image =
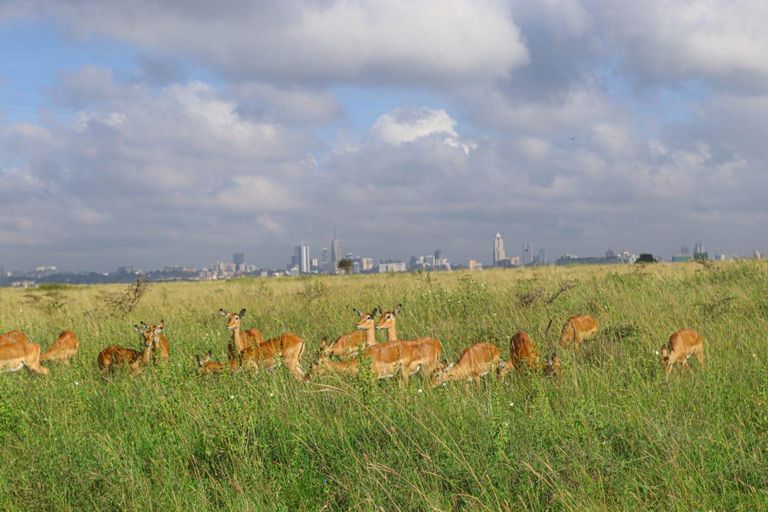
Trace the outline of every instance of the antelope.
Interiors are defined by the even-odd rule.
[[[40,362],[49,361],[62,361],[68,368],[70,365],[70,359],[74,358],[78,352],[79,344],[78,340],[74,332],[70,331],[63,331],[49,349],[42,353],[40,357]]]
[[[558,378],[562,377],[562,372],[558,355],[554,353],[549,357],[545,358],[544,366],[543,364],[542,368],[543,374],[548,377],[554,376]]]
[[[377,344],[375,333],[375,318],[377,310],[375,307],[371,314],[364,314],[359,310],[353,309],[360,319],[355,324],[355,331],[340,336],[328,346],[325,345],[326,342],[325,337],[322,342],[324,356],[351,357],[355,356],[359,352],[360,348]]]
[[[661,352],[662,356],[661,363],[665,370],[666,379],[668,380],[674,364],[678,362],[682,361],[681,369],[680,371],[681,375],[688,366],[688,360],[692,355],[696,355],[702,370],[704,366],[704,348],[702,336],[692,329],[682,329],[672,334],[667,345],[662,347]]]
[[[193,356],[196,360],[198,365],[198,372],[202,374],[221,373],[224,369],[223,363],[215,362],[211,361],[212,355],[210,349],[203,358],[197,355]]]
[[[527,365],[532,372],[536,372],[539,365],[539,357],[540,353],[536,345],[525,332],[519,332],[514,335],[510,341],[510,359],[508,363],[504,365],[500,372],[500,377],[505,377],[507,373],[513,370],[518,370]]]
[[[158,336],[162,331],[162,327],[158,327],[153,331],[144,331],[137,325],[133,326],[142,339],[144,344],[143,350],[136,350],[118,346],[110,346],[102,350],[97,357],[97,363],[103,378],[117,367],[124,364],[130,368],[132,378],[141,373],[149,361],[153,346],[158,342]]]
[[[304,377],[305,373],[301,366],[301,357],[305,348],[305,342],[299,335],[292,333],[287,333],[256,345],[245,348],[240,354],[241,360],[241,364],[257,371],[260,364],[267,369],[271,369],[277,366],[281,357],[285,364],[295,379],[300,380]]]
[[[362,357],[371,357],[371,368],[377,380],[394,377],[397,373],[401,372],[403,386],[407,387],[409,383],[409,377],[418,370],[418,353],[410,343],[397,341],[387,343],[371,345],[363,350]],[[345,361],[333,361],[326,353],[327,347],[322,343],[318,361],[313,365],[306,379],[323,374],[327,371],[350,375],[357,375],[360,370],[360,355]]]
[[[158,356],[162,362],[167,361],[169,357],[169,344],[165,335],[161,332],[156,341],[153,347],[152,358],[154,363],[157,364],[157,358]],[[164,328],[164,319],[159,324],[151,326],[144,322],[140,322],[145,331],[152,332],[159,327],[160,329]]]
[[[477,385],[480,386],[480,377],[495,372],[499,365],[500,354],[499,350],[495,345],[485,342],[479,342],[467,348],[462,352],[456,365],[452,364],[446,368],[437,370],[432,374],[430,386],[434,387],[444,382],[452,380],[465,380],[468,382],[474,380]]]
[[[253,328],[241,332],[240,329],[241,318],[247,313],[244,307],[240,312],[231,314],[226,310],[220,309],[221,315],[228,318],[227,329],[232,332],[232,338],[228,345],[229,363],[231,369],[234,369],[241,361],[241,353],[247,348],[263,343],[263,334],[257,329]]]
[[[412,340],[404,341],[412,346],[417,352],[417,360],[415,363],[423,370],[425,375],[430,375],[439,365],[442,348],[440,342],[434,338],[425,336]],[[385,329],[387,333],[388,342],[398,341],[396,331],[396,316],[402,308],[402,304],[398,304],[398,306],[391,312],[384,311],[379,305],[379,310],[381,315],[375,327],[377,329]]]
[[[589,316],[585,315],[580,315],[569,318],[564,325],[559,343],[563,348],[567,345],[569,341],[573,342],[575,350],[578,352],[579,348],[579,344],[583,341],[592,337],[598,332],[598,325],[596,320]]]
[[[41,349],[40,345],[28,341],[22,333],[23,338],[19,336],[16,341],[0,345],[0,373],[7,372],[14,372],[20,370],[24,367],[28,368],[31,372],[45,375],[49,375],[49,370],[40,365],[40,357]]]
[[[0,335],[0,346],[19,342],[23,342],[25,343],[29,341],[27,337],[23,332],[16,330],[11,331]]]

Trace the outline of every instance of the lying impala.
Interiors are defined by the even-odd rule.
[[[122,365],[126,365],[130,368],[132,378],[141,373],[149,361],[153,346],[158,342],[158,336],[162,331],[162,327],[157,328],[153,331],[144,331],[136,324],[135,329],[142,339],[144,348],[140,351],[118,346],[110,346],[102,350],[97,357],[97,363],[100,371],[103,377],[112,372],[118,367]]]
[[[203,358],[197,355],[193,356],[196,360],[198,365],[198,372],[202,374],[221,373],[224,369],[223,363],[215,362],[211,361],[212,355],[210,349]]]
[[[241,310],[239,314],[231,315],[222,309],[222,314],[229,317],[227,328],[233,332],[233,341],[230,345],[239,351],[234,357],[230,348],[230,367],[237,367],[238,360],[242,366],[257,370],[259,366],[269,369],[277,366],[281,358],[288,369],[295,378],[301,380],[305,373],[301,366],[300,360],[305,348],[305,341],[295,333],[286,333],[267,341],[257,342],[257,337],[262,337],[261,332],[256,329],[250,329],[241,334],[240,329],[240,320],[245,313],[245,309]],[[236,348],[245,345],[241,350]]]
[[[157,363],[157,358],[158,356],[162,362],[167,361],[169,357],[169,344],[165,335],[161,332],[157,338],[157,341],[153,347],[152,358],[153,362]],[[145,331],[152,332],[158,328],[164,329],[164,319],[158,325],[149,325],[144,322],[140,323]]]
[[[369,346],[363,350],[362,357],[370,357],[372,371],[377,379],[393,378],[399,372],[402,376],[404,386],[408,386],[410,376],[418,370],[418,354],[409,343],[396,341]],[[328,372],[332,372],[347,375],[357,375],[360,370],[360,355],[345,361],[339,361],[331,360],[329,356],[325,355],[326,345],[322,342],[319,359],[312,367],[308,376],[307,380]]]
[[[540,353],[536,345],[525,332],[519,332],[514,335],[510,341],[510,361],[504,365],[500,372],[500,377],[504,378],[509,371],[522,369],[523,367],[527,366],[535,373],[538,367]]]
[[[227,329],[232,332],[232,338],[228,345],[229,363],[231,369],[236,368],[238,364],[241,364],[241,353],[247,348],[263,343],[263,334],[257,329],[253,328],[241,332],[240,329],[241,318],[247,313],[244,307],[240,312],[231,314],[226,310],[220,309],[221,315],[228,318]]]
[[[704,366],[704,348],[702,336],[692,329],[683,329],[674,333],[670,336],[668,344],[661,349],[662,358],[661,363],[665,370],[665,374],[668,381],[673,366],[678,362],[682,362],[680,373],[682,374],[688,366],[688,359],[695,354],[702,369]]]
[[[565,324],[562,331],[559,344],[564,347],[570,342],[572,342],[577,352],[579,349],[579,344],[583,341],[592,337],[598,332],[598,325],[596,320],[589,316],[585,315],[574,316],[568,319]]]
[[[19,342],[23,342],[25,343],[29,341],[26,335],[22,331],[14,330],[0,335],[0,346]]]
[[[30,371],[44,375],[48,375],[50,371],[39,364],[41,349],[40,345],[28,341],[25,335],[23,338],[19,337],[12,342],[0,345],[0,373],[7,372],[12,372],[20,370],[24,367],[28,368]]]
[[[70,360],[76,356],[79,346],[78,340],[74,332],[70,331],[63,331],[49,349],[42,353],[40,357],[40,361],[62,361],[66,366],[70,366]]]
[[[477,385],[480,386],[480,377],[495,372],[499,365],[499,361],[500,353],[498,348],[490,343],[482,342],[473,345],[465,349],[462,353],[457,363],[451,365],[444,369],[439,369],[432,374],[431,381],[431,387],[434,387],[444,382],[452,380],[463,380],[470,381],[474,380]]]
[[[354,310],[359,318],[355,325],[355,331],[340,336],[333,342],[327,346],[324,338],[321,345],[325,347],[322,352],[322,356],[352,357],[358,354],[361,346],[364,347],[377,344],[375,333],[375,318],[377,310],[375,307],[371,314],[365,314],[356,309]]]
[[[417,358],[415,362],[423,371],[425,375],[429,376],[439,365],[442,348],[440,342],[436,339],[431,337],[425,336],[413,340],[403,341],[413,347],[417,354]],[[402,304],[399,304],[393,311],[389,312],[385,311],[379,306],[381,316],[375,327],[377,329],[383,329],[387,330],[387,334],[388,342],[398,341],[396,331],[396,316],[402,308]]]
[[[557,354],[553,353],[551,357],[546,357],[542,369],[544,375],[549,377],[554,376],[558,378],[562,377],[562,372],[559,358]]]

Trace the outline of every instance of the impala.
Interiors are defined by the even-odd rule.
[[[550,357],[545,358],[544,366],[543,364],[542,369],[544,375],[549,377],[554,376],[558,378],[562,377],[562,372],[559,358],[557,354],[553,353]]]
[[[110,346],[102,350],[97,357],[97,363],[102,376],[105,376],[119,366],[126,365],[130,368],[132,378],[141,373],[144,367],[148,364],[153,346],[158,342],[158,336],[162,331],[162,327],[157,328],[153,331],[144,331],[136,324],[134,328],[143,341],[144,347],[141,351],[118,346]]]
[[[702,369],[704,366],[704,348],[702,336],[692,329],[682,329],[672,334],[667,345],[662,347],[661,352],[662,358],[661,363],[665,370],[667,381],[674,364],[678,362],[682,362],[680,373],[682,374],[688,366],[688,359],[695,354]]]
[[[40,345],[28,341],[25,335],[23,338],[19,337],[16,341],[0,345],[0,373],[5,372],[12,372],[20,370],[24,367],[28,368],[30,371],[44,375],[48,375],[50,371],[39,364],[41,349]]]
[[[377,379],[393,378],[399,371],[402,376],[404,386],[408,386],[410,376],[418,370],[418,354],[408,342],[394,342],[372,345],[363,350],[362,357],[370,357],[372,371]],[[360,355],[345,361],[335,361],[325,354],[325,347],[323,342],[318,361],[312,367],[307,379],[329,372],[351,375],[357,375],[360,370]]]
[[[161,361],[167,361],[169,357],[169,342],[163,332],[157,337],[157,341],[153,347],[152,358],[153,362],[157,363],[157,357],[159,357]],[[159,328],[164,329],[164,319],[159,324],[151,326],[144,322],[140,322],[145,331],[152,332]]]
[[[223,363],[215,362],[211,361],[212,355],[210,349],[203,358],[197,355],[193,356],[196,360],[198,365],[198,372],[202,374],[221,373],[224,369]]]
[[[426,336],[412,340],[404,341],[412,346],[417,353],[417,358],[416,363],[423,371],[425,375],[430,375],[434,370],[438,368],[442,349],[440,342],[436,339],[431,337]],[[396,308],[390,312],[385,311],[379,306],[381,316],[375,327],[377,329],[385,329],[387,333],[388,342],[398,341],[396,331],[396,316],[402,308],[402,304],[398,304]]]
[[[25,343],[29,341],[26,335],[22,331],[14,330],[0,335],[0,346],[19,342],[23,342]]]
[[[598,332],[598,325],[596,320],[589,316],[584,315],[570,317],[566,322],[563,328],[560,340],[560,345],[564,347],[570,342],[573,342],[576,351],[579,351],[579,344],[583,341],[592,337]]]
[[[76,356],[79,346],[78,340],[74,332],[70,331],[63,331],[49,349],[42,353],[40,357],[40,362],[49,361],[62,361],[66,366],[70,366],[70,360]]]
[[[229,362],[230,368],[234,369],[241,361],[241,353],[247,348],[263,343],[263,334],[257,329],[253,328],[241,332],[240,327],[242,317],[247,313],[244,307],[240,312],[231,314],[226,310],[220,309],[221,315],[228,318],[227,329],[232,332],[232,337],[228,346]]]
[[[453,364],[442,370],[439,369],[432,374],[431,383],[432,388],[444,382],[452,380],[463,380],[470,381],[474,380],[477,385],[480,386],[480,377],[495,372],[499,365],[499,359],[500,353],[498,348],[491,343],[481,342],[464,349],[457,363]]]
[[[358,315],[359,320],[355,325],[355,331],[340,336],[328,346],[325,345],[326,341],[324,338],[321,346],[325,347],[321,354],[328,357],[334,356],[341,357],[354,357],[359,351],[361,346],[364,347],[377,344],[375,333],[375,318],[377,310],[375,307],[371,314],[365,314],[355,308],[354,312]]]
[[[536,345],[525,332],[519,332],[514,335],[510,341],[510,361],[500,370],[500,376],[503,377],[512,370],[518,370],[528,366],[533,372],[537,371],[540,353]]]

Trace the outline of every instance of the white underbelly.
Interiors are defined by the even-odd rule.
[[[0,373],[11,372],[15,372],[21,370],[24,366],[23,360],[19,359],[13,359],[15,360],[0,361]]]

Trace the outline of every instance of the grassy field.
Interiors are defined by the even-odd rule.
[[[757,262],[590,268],[546,268],[468,272],[257,280],[152,285],[132,312],[110,303],[125,286],[75,287],[29,291],[0,289],[0,332],[19,328],[46,349],[63,329],[75,330],[82,343],[72,368],[51,365],[48,379],[25,372],[0,375],[0,510],[259,510],[336,509],[427,510],[474,509],[555,510],[759,510],[768,508],[768,294],[768,264]],[[286,370],[199,377],[190,356],[212,348],[215,360],[224,361],[229,334],[217,310],[248,308],[243,327],[258,327],[268,337],[294,331],[306,339],[305,369],[316,356],[320,339],[350,331],[356,319],[351,308],[391,307],[403,303],[397,329],[401,340],[427,334],[442,340],[445,358],[455,360],[463,348],[477,341],[495,342],[507,360],[511,335],[525,329],[545,354],[557,349],[564,369],[561,381],[523,374],[501,382],[490,378],[477,390],[456,382],[430,390],[426,379],[413,378],[410,387],[329,376],[312,383],[296,383]],[[140,346],[132,325],[141,321],[156,323],[163,317],[171,347],[171,360],[164,366],[151,366],[134,380],[124,373],[105,383],[98,375],[95,355],[107,345]],[[694,328],[704,336],[707,369],[665,381],[656,351],[679,328]],[[579,354],[555,346],[557,334],[568,315],[591,314],[602,326],[598,338],[585,342]],[[547,340],[544,333],[551,319],[555,319]]]

